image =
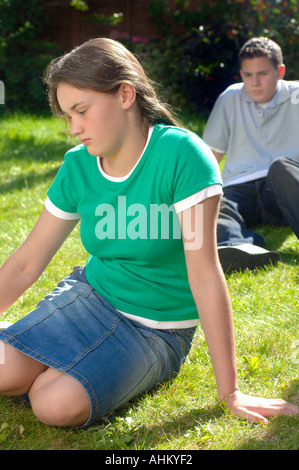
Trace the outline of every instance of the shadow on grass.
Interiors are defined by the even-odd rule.
[[[115,412],[103,418],[91,427],[82,429],[50,427],[42,424],[33,415],[30,407],[18,397],[0,397],[0,449],[6,450],[19,449],[56,449],[125,450],[138,450],[171,449],[182,450],[181,442],[184,441],[184,449],[192,449],[203,450],[209,447],[215,438],[210,430],[214,423],[227,418],[225,434],[229,432],[228,428],[231,422],[233,434],[237,432],[235,418],[229,416],[225,417],[226,413],[219,404],[209,407],[199,407],[186,411],[178,410],[177,416],[159,418],[159,423],[153,423],[149,426],[139,422],[130,422],[131,410],[136,411],[143,406],[143,400],[147,397],[143,395],[124,406],[119,412]],[[269,419],[269,424],[261,426],[257,437],[247,437],[245,428],[239,438],[239,443],[233,450],[298,450],[298,419],[293,417],[279,416]],[[284,399],[293,403],[298,403],[298,380],[292,380],[282,394]],[[226,439],[224,435],[223,447],[217,446],[219,450],[226,450]],[[244,422],[250,429],[256,425]],[[7,427],[3,427],[3,423],[7,423]],[[1,424],[3,428],[1,436]]]
[[[199,449],[205,447],[209,440],[213,438],[209,430],[209,425],[220,418],[224,412],[218,404],[213,407],[200,407],[184,412],[178,411],[178,416],[159,418],[159,423],[154,423],[150,426],[140,423],[132,423],[132,425],[128,425],[126,420],[130,420],[130,407],[142,407],[143,396],[125,406],[119,413],[115,412],[107,417],[102,419],[86,431],[94,434],[97,450],[135,450],[170,449],[181,450],[182,446],[181,444],[182,438],[186,443],[190,438],[190,444]],[[167,442],[172,443],[167,447]]]
[[[279,251],[282,263],[298,265],[299,261],[299,248],[298,250],[299,243],[297,238],[295,244],[291,244],[285,243],[290,236],[292,236],[293,232],[291,228],[287,226],[279,226],[265,225],[267,226],[260,227],[256,230],[265,240],[267,250]]]
[[[60,167],[60,165],[56,167],[48,170],[44,172],[34,173],[29,173],[18,177],[7,183],[0,184],[0,195],[11,191],[16,189],[19,190],[25,189],[29,189],[49,178],[54,179]]]
[[[55,141],[55,135],[52,142],[40,140],[37,138],[32,137],[28,138],[15,136],[11,139],[8,138],[1,142],[1,146],[0,161],[7,161],[11,160],[15,161],[19,160],[20,164],[25,161],[27,162],[36,161],[47,162],[59,160],[62,160],[65,152],[76,144],[68,141],[67,136],[61,140]]]
[[[149,427],[141,423],[134,423],[130,426],[127,421],[131,408],[142,407],[143,396],[139,397],[127,404],[118,412],[116,411],[101,419],[93,425],[87,428],[59,428],[46,426],[38,421],[34,416],[30,406],[18,397],[10,397],[0,396],[0,450],[22,449],[26,450],[51,448],[51,439],[56,442],[56,447],[67,450],[71,448],[98,450],[144,450],[153,449],[164,443],[164,450],[166,441],[174,442],[197,427],[204,429],[206,425],[221,416],[223,412],[219,406],[212,408],[196,408],[172,418],[166,418],[158,424],[154,423]],[[208,436],[204,431],[197,439],[198,446],[204,446]],[[25,430],[22,436],[20,433],[20,426]],[[1,436],[1,428],[4,424],[8,425],[3,430]]]
[[[162,419],[159,423],[148,426],[142,425],[129,428],[125,426],[122,429],[121,421],[125,421],[130,413],[130,407],[142,407],[143,396],[125,406],[119,414],[114,413],[89,429],[94,435],[97,448],[104,450],[127,450],[172,449],[181,450],[180,441],[184,437],[185,449],[192,449],[203,450],[208,447],[214,438],[210,429],[214,423],[222,419],[227,412],[218,404],[212,407],[195,408],[182,413],[178,412],[178,416]],[[298,418],[286,416],[269,418],[268,425],[257,425],[243,421],[251,430],[253,426],[260,426],[258,437],[245,439],[244,434],[240,436],[239,443],[233,450],[298,450]],[[288,385],[284,392],[284,399],[293,403],[298,403],[298,381],[294,379]],[[228,433],[229,419],[232,424],[232,432],[237,433],[235,419],[242,421],[229,415],[225,432]],[[223,448],[218,446],[218,450],[226,450],[226,441],[224,436]],[[177,440],[178,446],[174,447]],[[167,446],[168,441],[171,445]],[[230,441],[227,445],[230,447]]]
[[[279,250],[279,249],[293,232],[291,228],[287,226],[264,225],[257,228],[255,231],[264,237],[266,245],[266,248],[270,250]]]
[[[14,137],[13,139],[9,139],[1,143],[0,164],[3,164],[2,173],[0,181],[0,194],[2,194],[17,189],[19,190],[31,188],[48,178],[54,179],[63,161],[64,156],[66,152],[71,146],[67,140],[55,142],[40,142],[34,138],[22,138]],[[41,171],[40,170],[32,171],[32,162],[46,163],[57,162],[57,166]],[[14,171],[15,167],[20,168],[18,175],[14,176]],[[1,182],[2,177],[5,182]]]
[[[274,418],[269,418],[269,423],[264,428],[264,432],[261,432],[258,438],[251,438],[240,444],[237,450],[299,450],[299,444],[298,417],[278,416]],[[299,380],[295,379],[289,382],[288,387],[285,391],[283,399],[299,406]]]

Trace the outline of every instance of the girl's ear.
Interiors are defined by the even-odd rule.
[[[126,83],[122,83],[120,90],[122,102],[123,109],[130,109],[135,102],[136,98],[136,90],[134,86],[130,84]]]

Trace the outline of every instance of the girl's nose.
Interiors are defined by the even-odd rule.
[[[73,119],[72,118],[70,133],[74,136],[82,134],[83,130],[83,129],[82,125],[77,122]]]

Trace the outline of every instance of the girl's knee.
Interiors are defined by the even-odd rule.
[[[90,405],[88,397],[82,386],[74,379],[63,374],[57,373],[58,377],[52,380],[52,376],[57,375],[50,373],[46,378],[47,372],[44,373],[36,381],[33,385],[29,393],[29,397],[33,412],[37,419],[46,425],[62,427],[65,426],[78,426],[84,424],[88,419],[90,412]]]
[[[65,406],[65,403],[60,400],[55,396],[51,396],[44,394],[37,398],[36,395],[33,399],[30,393],[29,397],[33,413],[38,420],[43,423],[50,426],[56,426],[58,427],[75,425],[76,418],[73,412],[70,412],[69,406]]]

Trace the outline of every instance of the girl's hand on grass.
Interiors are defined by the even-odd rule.
[[[238,417],[257,423],[268,423],[267,417],[271,417],[277,415],[282,415],[293,416],[297,415],[299,410],[298,406],[292,404],[280,399],[270,399],[246,395],[237,390],[226,399],[226,405],[230,411]]]

